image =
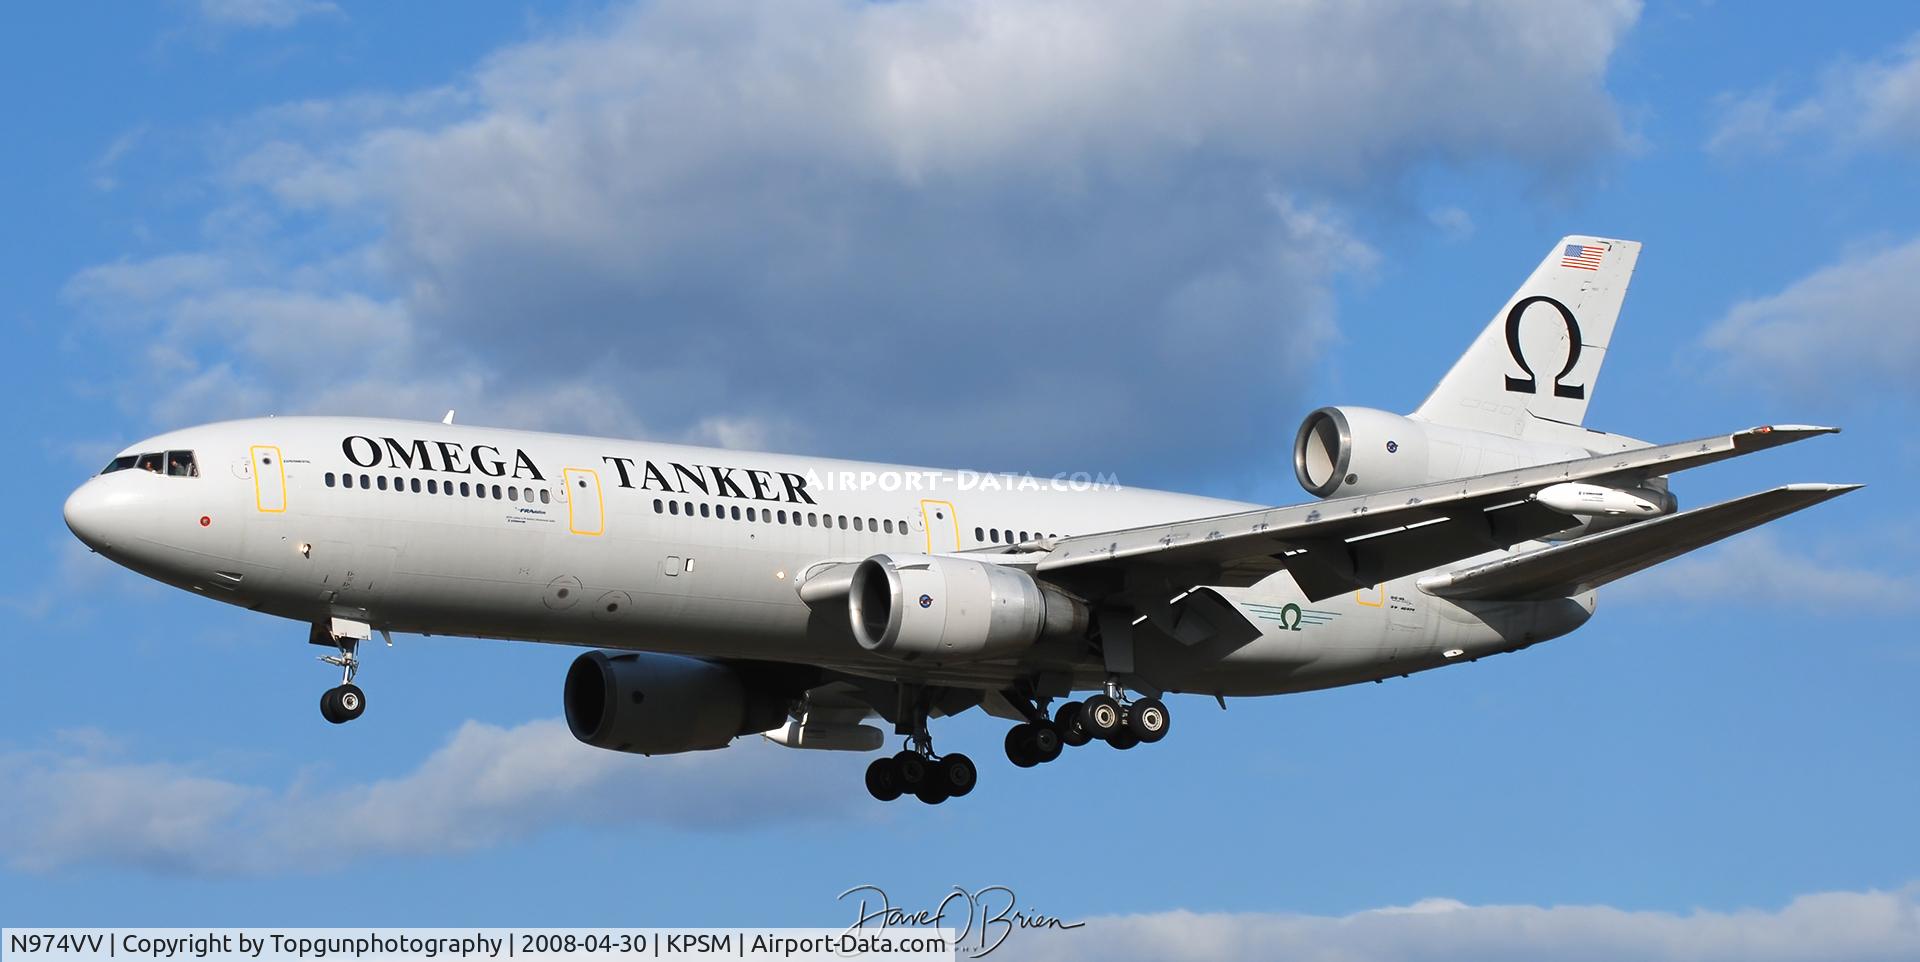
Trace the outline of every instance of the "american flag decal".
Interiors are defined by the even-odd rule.
[[[1564,249],[1562,258],[1560,263],[1562,267],[1592,271],[1598,271],[1605,248],[1597,245],[1589,245],[1567,244]]]

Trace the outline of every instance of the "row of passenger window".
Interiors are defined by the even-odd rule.
[[[330,488],[338,486],[353,489],[405,492],[511,501],[546,504],[551,503],[552,496],[550,490],[465,482],[458,483],[431,478],[426,479],[393,477],[346,474],[327,472],[324,476],[324,484]]]
[[[843,530],[866,531],[891,534],[906,534],[909,530],[906,520],[881,519],[797,511],[749,506],[743,509],[737,505],[716,505],[655,499],[652,506],[656,514],[707,518],[799,526],[837,528]]]
[[[1057,534],[1044,534],[1040,532],[1016,531],[1012,529],[984,529],[976,526],[975,533],[976,541],[980,543],[1005,544],[1018,544],[1043,537],[1056,538]]]

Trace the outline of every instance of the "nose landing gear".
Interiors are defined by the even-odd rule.
[[[370,637],[370,627],[364,623],[333,619],[330,625],[315,624],[310,631],[310,643],[330,645],[338,649],[339,654],[319,657],[321,662],[342,668],[341,684],[324,692],[320,700],[321,715],[330,723],[341,724],[359,718],[365,711],[366,695],[353,681],[359,666],[357,652],[360,643]]]

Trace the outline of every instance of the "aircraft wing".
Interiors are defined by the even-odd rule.
[[[1168,583],[1246,586],[1282,569],[1289,571],[1308,598],[1317,600],[1551,534],[1569,526],[1569,517],[1530,500],[1538,490],[1561,482],[1582,481],[1621,486],[1837,431],[1828,427],[1786,425],[1756,428],[1674,444],[1656,446],[1353,497],[1057,539],[1030,565],[1037,573],[1064,576],[1114,571],[1130,580],[1146,574]]]
[[[1711,543],[1857,489],[1860,485],[1799,484],[1783,486],[1710,506],[1642,522],[1540,550],[1420,579],[1420,589],[1441,597],[1459,599],[1535,600],[1564,597],[1590,590]]]

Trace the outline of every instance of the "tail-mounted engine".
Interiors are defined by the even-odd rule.
[[[1304,489],[1318,497],[1362,495],[1441,480],[1485,474],[1513,468],[1588,457],[1594,453],[1582,447],[1534,442],[1501,435],[1429,423],[1375,409],[1358,407],[1324,407],[1309,414],[1297,433],[1293,452],[1296,475]]]

